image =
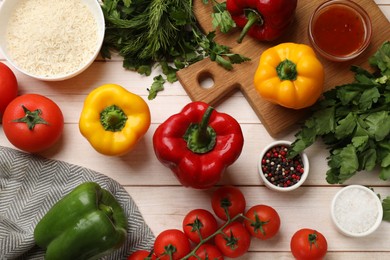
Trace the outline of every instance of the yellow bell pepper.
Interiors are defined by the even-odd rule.
[[[90,143],[95,150],[105,155],[122,155],[132,150],[140,138],[146,133],[150,126],[151,122],[150,110],[146,102],[139,96],[130,92],[121,86],[114,84],[105,84],[93,90],[87,97],[84,103],[79,122],[79,128],[81,133]]]
[[[260,58],[259,64],[254,77],[254,84],[257,91],[262,98],[271,102],[288,108],[299,109],[311,106],[315,103],[323,92],[324,78],[324,69],[321,63],[317,58],[313,50],[310,46],[304,44],[288,43],[283,43],[265,50],[262,54]]]

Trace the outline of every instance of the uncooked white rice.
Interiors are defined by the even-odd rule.
[[[97,23],[88,7],[80,0],[23,0],[16,8],[8,24],[7,33],[7,47],[10,54],[16,65],[27,72],[39,76],[46,77],[66,75],[75,71],[87,63],[98,47]]]

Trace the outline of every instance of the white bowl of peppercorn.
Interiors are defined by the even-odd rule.
[[[288,149],[291,144],[290,141],[279,140],[271,143],[264,148],[260,155],[258,166],[259,173],[264,185],[273,190],[284,192],[295,190],[304,183],[308,175],[309,169],[309,161],[307,156],[304,152],[299,154],[293,158],[288,158]]]

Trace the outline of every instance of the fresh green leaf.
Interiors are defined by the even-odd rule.
[[[160,75],[153,78],[154,82],[153,81],[152,85],[150,89],[148,89],[149,93],[148,98],[149,100],[153,100],[157,95],[158,92],[164,90],[164,85],[165,81],[163,77]]]
[[[383,220],[388,221],[390,221],[390,196],[389,196],[384,199],[383,199],[382,203],[383,213]]]
[[[368,127],[367,130],[370,135],[370,136],[374,137],[376,141],[380,141],[382,140],[389,134],[390,130],[390,123],[389,112],[387,111],[381,111],[379,112],[375,112],[368,115],[364,120]]]
[[[167,62],[160,62],[160,65],[162,69],[163,74],[167,77],[167,81],[171,83],[176,82],[177,80],[176,73],[177,69],[176,69],[171,66],[169,66]]]
[[[229,54],[225,54],[225,58],[226,56],[230,61],[233,64],[238,64],[248,61],[252,60],[251,59],[245,56],[239,54],[231,53],[227,53]]]
[[[366,135],[362,136],[356,136],[352,138],[351,142],[353,146],[354,146],[357,151],[361,151],[365,149],[365,148],[368,143],[369,137]]]
[[[296,134],[296,139],[289,148],[288,150],[287,157],[291,159],[292,158],[293,158],[299,154],[314,143],[317,137],[317,132],[315,127],[310,126],[308,121],[307,121],[305,126]]]
[[[339,179],[338,177],[339,173],[338,170],[339,169],[331,168],[326,172],[326,181],[330,184],[337,184],[339,183]]]
[[[124,6],[126,7],[130,7],[131,3],[132,5],[132,0],[123,0]]]
[[[386,76],[390,76],[390,41],[385,41],[376,53],[369,59],[369,63],[373,66],[377,67],[381,70],[382,74]]]
[[[377,149],[380,165],[382,167],[386,167],[390,166],[390,144],[389,140],[384,140],[380,142],[379,141],[377,145]]]
[[[151,66],[147,65],[141,65],[143,66],[139,66],[137,69],[137,71],[139,74],[148,76],[151,75]]]
[[[354,131],[356,127],[356,121],[355,114],[351,112],[344,118],[339,121],[338,120],[338,124],[336,127],[335,132],[335,136],[338,140],[339,139],[345,138],[351,135]]]
[[[386,167],[383,167],[380,169],[379,176],[380,179],[385,181],[390,179],[390,166]]]
[[[380,94],[378,88],[374,87],[372,87],[365,90],[364,90],[359,100],[359,109],[363,111],[365,111],[369,109],[371,109],[372,105],[377,102],[380,96]]]
[[[340,183],[342,183],[346,180],[348,179],[355,174],[359,167],[359,163],[355,147],[352,145],[347,145],[346,147],[342,148],[339,155],[340,155],[340,173],[339,177]]]
[[[323,135],[334,131],[335,129],[335,120],[334,115],[335,111],[335,107],[330,107],[323,109],[319,110],[314,113],[313,112],[314,125],[316,128],[316,134],[319,135]]]
[[[351,103],[361,95],[361,92],[360,85],[356,84],[351,84],[349,85],[345,85],[338,88],[337,89],[337,98],[340,100],[341,104],[345,106]]]
[[[228,33],[232,28],[236,27],[236,25],[232,18],[230,14],[227,10],[221,12],[215,13],[212,14],[212,21],[213,29],[219,28],[222,33]]]
[[[377,155],[376,150],[373,148],[369,148],[371,149],[368,149],[359,154],[359,157],[358,155],[360,165],[359,170],[363,170],[370,171],[374,169],[376,165]]]

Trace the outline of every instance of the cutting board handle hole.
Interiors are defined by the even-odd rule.
[[[205,89],[209,89],[213,87],[214,86],[214,82],[213,75],[209,72],[200,72],[198,76],[198,83],[201,88]]]

